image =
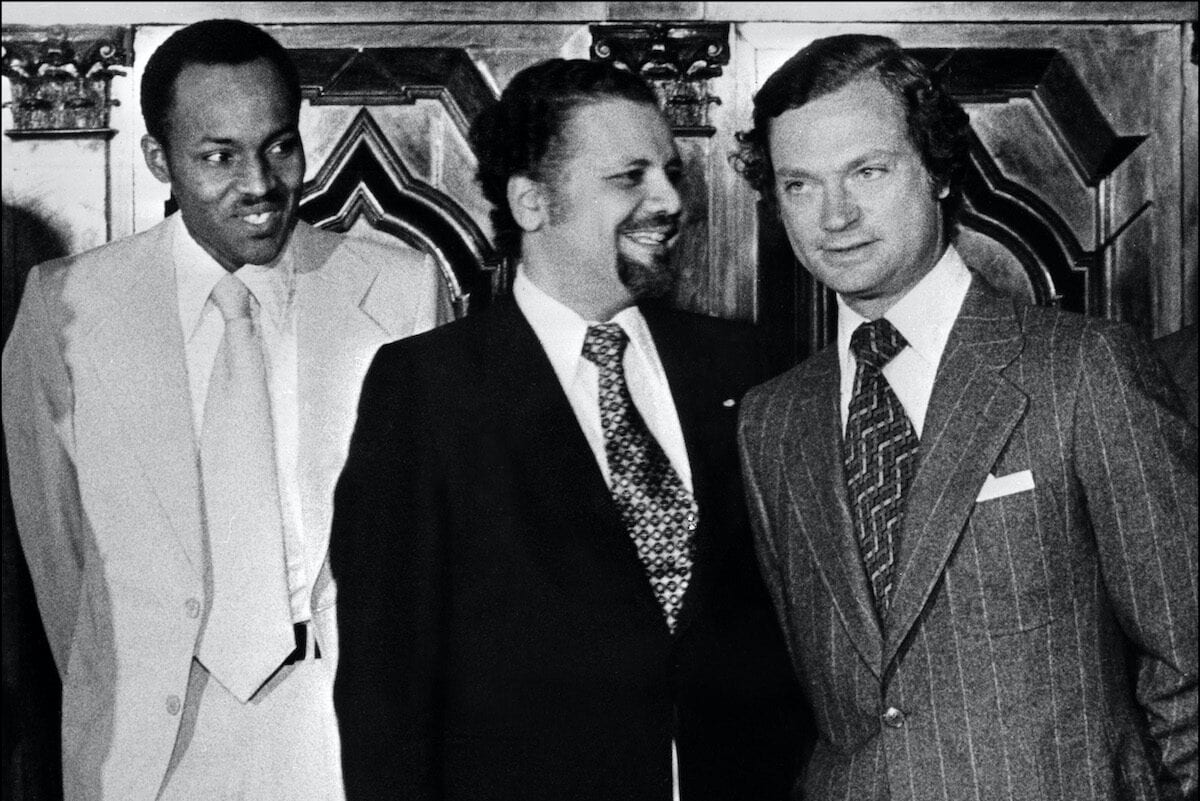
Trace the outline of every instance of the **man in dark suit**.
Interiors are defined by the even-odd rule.
[[[994,292],[966,267],[950,243],[967,145],[968,118],[923,66],[882,36],[851,35],[817,40],[769,77],[755,98],[754,128],[740,136],[742,170],[779,213],[801,263],[839,296],[838,343],[746,396],[738,434],[759,555],[801,682],[813,702],[819,740],[802,782],[805,799],[1019,800],[1196,798],[1197,786],[1196,433],[1170,403],[1162,369],[1130,329],[1114,323],[1023,304]]]
[[[599,63],[555,59],[520,72],[472,131],[483,190],[493,205],[497,242],[520,262],[511,298],[428,337],[381,351],[368,373],[350,454],[335,496],[333,570],[339,584],[340,663],[335,688],[347,792],[350,799],[659,799],[786,798],[796,769],[798,691],[756,562],[737,478],[736,405],[746,387],[762,378],[746,332],[734,324],[642,304],[669,287],[675,275],[666,257],[679,229],[680,156],[651,91],[636,77]]]

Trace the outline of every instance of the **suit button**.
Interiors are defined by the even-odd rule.
[[[892,728],[900,728],[904,725],[905,719],[904,713],[900,710],[894,707],[889,707],[882,715],[882,720],[885,725]]]
[[[696,514],[692,512],[688,512],[685,518],[685,525],[688,531],[694,532],[696,530],[698,523],[698,518]]]
[[[172,694],[167,697],[166,702],[166,709],[170,715],[175,715],[179,713],[181,705],[180,698],[176,695]]]
[[[195,598],[189,598],[185,604],[186,613],[188,617],[194,619],[199,617],[201,609],[199,601]]]

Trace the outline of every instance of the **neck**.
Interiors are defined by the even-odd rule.
[[[615,264],[610,279],[574,274],[565,269],[561,264],[537,258],[535,254],[528,254],[522,261],[526,276],[541,290],[576,313],[585,320],[602,322],[610,319],[625,308],[635,305],[635,300],[617,277]]]

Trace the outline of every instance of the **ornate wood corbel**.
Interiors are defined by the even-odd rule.
[[[729,23],[676,24],[672,23],[599,23],[588,26],[592,41],[590,52],[592,60],[606,61],[643,77],[653,86],[677,136],[711,136],[716,132],[709,119],[709,105],[722,102],[711,90],[709,79],[722,75],[722,67],[729,63]]]
[[[14,138],[41,136],[110,136],[115,132],[108,127],[110,107],[119,103],[109,95],[112,76],[126,74],[117,66],[131,66],[131,32],[130,28],[85,26],[71,27],[56,26],[49,28],[17,27],[5,28],[3,33],[2,72],[11,82],[12,100],[4,105],[12,108],[13,128],[4,133]]]

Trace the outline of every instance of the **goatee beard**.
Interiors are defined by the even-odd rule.
[[[617,258],[617,272],[619,278],[635,301],[639,301],[662,297],[674,287],[679,272],[667,255],[654,259],[648,264],[629,258],[618,251]]]

